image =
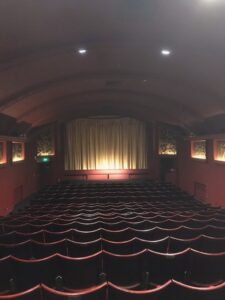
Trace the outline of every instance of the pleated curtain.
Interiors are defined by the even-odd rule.
[[[69,122],[66,126],[66,128],[65,170],[92,170],[115,169],[143,169],[147,168],[146,133],[146,127],[144,123],[134,119],[128,118],[121,118],[117,119],[79,119]]]

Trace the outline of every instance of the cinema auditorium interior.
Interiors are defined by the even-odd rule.
[[[225,0],[0,0],[0,300],[225,300]]]

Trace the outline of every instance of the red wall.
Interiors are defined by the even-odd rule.
[[[196,160],[191,158],[190,147],[190,141],[186,141],[180,145],[178,157],[178,185],[184,190],[193,195],[196,194],[203,195],[204,201],[211,204],[220,206],[225,207],[225,163],[221,163],[213,161],[213,141],[212,139],[208,141],[207,149],[208,157],[207,161]],[[195,182],[205,185],[205,192],[195,188]]]
[[[13,208],[15,204],[19,202],[23,199],[29,196],[33,193],[37,191],[37,178],[38,180],[37,171],[37,164],[34,158],[35,154],[34,145],[30,142],[26,144],[26,156],[25,161],[13,163],[9,161],[10,156],[10,143],[7,144],[8,154],[8,163],[5,165],[0,167],[0,215],[5,215],[9,213]]]

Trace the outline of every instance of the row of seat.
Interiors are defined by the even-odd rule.
[[[143,216],[139,215],[135,216],[131,215],[122,215],[124,216],[118,215],[114,215],[88,216],[88,213],[85,218],[85,216],[78,216],[78,217],[71,215],[66,214],[58,216],[53,215],[33,216],[27,215],[13,219],[9,219],[4,221],[0,226],[7,225],[18,225],[26,223],[30,223],[42,225],[50,222],[59,223],[68,223],[72,222],[85,223],[105,222],[103,223],[133,222],[150,221],[157,222],[161,222],[169,220],[176,221],[186,221],[190,220],[205,221],[211,221],[213,220],[222,222],[220,223],[225,223],[225,216],[219,215],[218,214],[212,215],[188,214],[167,214],[159,215],[160,214],[146,216],[146,214]]]
[[[80,203],[84,202],[101,203],[110,203],[114,202],[114,203],[118,202],[119,203],[123,201],[123,202],[140,201],[145,201],[160,202],[164,201],[168,202],[179,201],[180,206],[190,206],[183,200],[190,200],[190,197],[186,198],[188,199],[179,200],[184,197],[181,195],[170,195],[170,196],[162,194],[154,195],[119,195],[86,195],[86,194],[82,196],[78,195],[72,195],[63,194],[59,195],[45,196],[42,198],[37,199],[38,203],[38,204],[35,205],[41,207],[41,204],[46,204],[51,201],[54,201],[54,203],[59,203],[64,202],[68,204],[70,204],[76,202]],[[193,205],[194,203],[196,208],[200,207],[199,203],[197,201],[193,201]]]
[[[136,212],[132,210],[128,210],[120,212],[116,211],[98,211],[92,212],[86,211],[78,212],[74,209],[75,210],[69,210],[71,209],[65,210],[60,208],[56,209],[53,211],[42,213],[34,210],[23,214],[15,214],[7,218],[0,219],[1,223],[6,223],[11,221],[18,220],[22,219],[23,220],[31,218],[37,219],[44,218],[60,218],[60,217],[69,219],[80,218],[88,220],[89,219],[102,218],[107,219],[118,218],[122,218],[129,219],[141,217],[143,219],[159,218],[159,216],[171,218],[179,219],[184,218],[191,217],[199,219],[208,219],[212,218],[216,219],[225,220],[224,215],[217,213],[213,213],[209,212],[207,213],[203,213],[200,211],[196,212],[188,210],[182,212],[168,209],[168,211],[163,210],[159,210],[155,211],[150,209],[146,209],[142,212]]]
[[[13,299],[18,300],[91,300],[166,300],[170,299],[177,300],[213,300],[224,299],[225,295],[225,285],[224,283],[214,287],[198,288],[178,282],[179,281],[171,280],[163,285],[151,290],[144,291],[132,291],[115,285],[110,282],[106,282],[94,288],[87,289],[81,292],[67,291],[63,289],[56,290],[49,287],[44,284],[38,285],[24,292],[13,295]],[[0,296],[0,300],[9,299],[9,296]]]
[[[57,184],[49,186],[46,186],[43,190],[43,192],[50,191],[60,190],[61,189],[66,190],[70,190],[83,189],[81,190],[89,189],[87,190],[96,189],[130,189],[134,190],[138,189],[144,189],[159,190],[157,189],[163,190],[161,189],[170,190],[179,190],[179,188],[175,186],[170,183],[151,181],[147,180],[148,181],[136,181],[135,183],[134,179],[132,182],[125,181],[121,182],[109,182],[111,181],[105,182],[86,182],[88,183],[82,182],[76,182],[76,186],[73,181],[61,182],[61,184]]]
[[[225,238],[214,238],[202,235],[192,239],[179,239],[171,237],[167,237],[163,239],[150,241],[136,238],[129,240],[117,242],[110,241],[102,238],[92,241],[83,243],[65,239],[59,241],[48,243],[39,242],[34,240],[27,240],[21,243],[7,244],[0,244],[0,258],[2,258],[11,255],[23,259],[44,258],[53,254],[56,253],[71,257],[83,257],[91,255],[102,250],[116,254],[130,254],[139,252],[147,249],[158,252],[167,253],[174,253],[182,251],[188,248],[191,248],[195,250],[210,253],[225,253]]]
[[[157,199],[153,199],[148,197],[149,196],[143,197],[138,196],[138,200],[131,198],[126,201],[121,201],[119,196],[111,197],[88,197],[86,198],[92,201],[85,201],[85,197],[77,197],[77,202],[73,201],[69,201],[69,197],[61,198],[54,196],[50,198],[44,197],[44,203],[39,203],[39,201],[32,204],[32,207],[37,208],[41,208],[42,204],[45,208],[51,207],[51,203],[53,200],[56,206],[60,206],[66,208],[73,208],[80,209],[85,208],[84,205],[85,204],[91,209],[98,209],[106,207],[107,208],[132,208],[132,207],[137,209],[142,207],[147,208],[165,208],[166,204],[171,204],[171,207],[177,207],[181,206],[195,208],[204,208],[198,201],[190,200],[190,196],[188,199],[179,199],[174,202],[174,199],[169,199],[162,201],[161,198]],[[213,210],[219,210],[219,208],[214,208],[206,206],[206,208]],[[99,200],[107,200],[105,202],[97,201]],[[76,198],[72,198],[72,200],[76,200]],[[118,199],[114,202],[113,201],[114,199]],[[96,204],[96,207],[93,205]],[[29,207],[26,208],[29,209]]]
[[[225,234],[225,221],[216,220],[216,219],[203,220],[187,219],[183,221],[173,220],[168,219],[163,221],[149,221],[151,220],[135,222],[122,221],[114,223],[110,222],[99,222],[87,223],[89,222],[81,223],[76,221],[63,223],[49,222],[50,223],[41,224],[33,222],[33,223],[24,223],[14,225],[14,224],[9,225],[3,224],[0,225],[0,234],[14,231],[23,232],[35,232],[43,229],[55,232],[64,231],[70,229],[74,229],[82,231],[93,231],[98,229],[117,230],[122,230],[129,227],[130,228],[142,230],[149,230],[153,229],[158,226],[158,227],[168,229],[172,229],[176,228],[180,226],[184,226],[197,229],[209,225],[217,227],[221,229]]]
[[[191,239],[203,234],[212,237],[220,238],[221,237],[225,237],[224,228],[217,227],[209,225],[207,225],[200,228],[193,228],[182,226],[177,227],[172,229],[156,227],[149,229],[145,229],[143,230],[131,228],[127,228],[120,230],[109,230],[100,228],[92,231],[83,231],[72,229],[57,232],[45,230],[41,230],[30,233],[26,233],[17,231],[12,231],[8,233],[0,234],[0,244],[11,243],[19,243],[28,240],[32,239],[41,242],[49,242],[58,241],[66,238],[74,241],[81,242],[87,242],[102,238],[113,241],[122,241],[130,239],[137,237],[141,239],[150,240],[156,240],[165,238],[169,236],[171,237],[185,239]]]
[[[180,208],[171,206],[160,208],[144,207],[144,205],[141,209],[127,208],[121,208],[107,209],[107,207],[99,209],[89,209],[87,205],[86,209],[82,208],[80,211],[78,208],[71,208],[52,206],[52,209],[43,207],[46,211],[45,214],[52,214],[57,213],[57,209],[61,209],[64,210],[64,214],[75,214],[73,215],[86,214],[94,215],[101,214],[127,214],[132,213],[137,215],[145,213],[147,211],[152,213],[152,215],[157,214],[159,214],[168,210],[168,213],[175,214],[182,214],[183,211],[190,214],[199,214],[203,215],[216,214],[214,213],[220,214],[221,217],[224,217],[224,215],[221,215],[221,211],[210,210],[206,211],[202,211],[202,208],[197,209],[193,209],[185,207]],[[32,214],[30,215],[40,214],[41,210],[41,208],[36,209],[33,207],[28,210],[22,212],[26,214]],[[13,217],[16,216],[21,215],[20,211],[19,213],[13,215]],[[9,217],[12,218],[12,216]]]
[[[74,210],[78,213],[92,213],[103,212],[104,207],[108,213],[112,213],[113,211],[116,213],[122,213],[130,210],[137,213],[139,212],[143,212],[147,210],[155,212],[159,212],[167,208],[170,212],[176,211],[182,213],[183,210],[188,211],[196,212],[200,211],[209,212],[213,212],[224,213],[223,209],[218,208],[214,208],[200,205],[192,203],[187,204],[186,202],[179,202],[175,205],[173,200],[164,204],[155,202],[154,205],[146,205],[144,204],[146,200],[140,200],[139,205],[134,207],[129,201],[129,205],[120,205],[116,206],[116,200],[114,205],[107,205],[105,202],[105,206],[98,206],[94,207],[87,204],[87,202],[82,200],[82,202],[86,203],[85,207],[83,206],[76,206],[70,204],[77,199],[73,199],[68,204],[61,204],[67,200],[61,199],[59,201],[49,200],[55,202],[55,206],[49,205],[45,199],[46,203],[42,205],[43,204],[28,207],[22,212],[26,212],[30,213],[34,209],[40,212],[42,206],[49,212],[55,208],[59,208],[67,210],[74,211]],[[110,201],[112,202],[115,200],[110,197]],[[148,198],[146,199],[151,201]],[[94,203],[94,199],[92,199]]]
[[[79,223],[87,223],[87,224],[99,222],[109,223],[128,222],[139,222],[143,221],[158,222],[163,222],[168,220],[175,221],[186,221],[190,220],[205,221],[210,221],[215,220],[219,221],[224,224],[225,218],[217,214],[213,215],[205,215],[189,213],[183,214],[170,213],[154,214],[150,213],[140,214],[132,214],[134,213],[127,214],[96,214],[92,215],[88,214],[77,214],[79,215],[57,213],[59,214],[53,215],[46,214],[40,215],[34,215],[26,214],[22,216],[18,216],[14,218],[8,219],[1,223],[1,226],[6,225],[18,225],[26,223],[32,223],[40,225],[52,222],[65,224],[64,223],[78,222]]]
[[[225,279],[225,253],[217,254],[211,254],[199,252],[192,249],[188,249],[184,251],[174,254],[164,254],[148,250],[143,251],[135,254],[125,255],[116,255],[105,251],[101,251],[85,258],[72,258],[56,254],[44,259],[32,260],[27,260],[15,258],[10,256],[0,260],[0,269],[5,271],[0,273],[0,291],[3,292],[10,289],[11,280],[18,291],[23,291],[37,284],[44,283],[54,288],[57,278],[61,277],[66,288],[71,289],[80,290],[96,286],[102,281],[108,280],[120,286],[132,289],[140,289],[145,283],[145,288],[153,287],[164,283],[172,278],[185,283],[197,286],[215,285],[222,283]]]
[[[112,195],[116,193],[120,195],[121,194],[131,194],[138,195],[138,194],[142,195],[143,193],[148,194],[166,194],[170,195],[175,194],[180,194],[185,195],[185,193],[180,191],[176,189],[168,189],[160,190],[162,189],[148,187],[146,188],[142,187],[136,188],[135,189],[130,187],[126,189],[127,188],[114,188],[110,187],[106,188],[102,187],[103,188],[86,188],[88,189],[82,188],[76,188],[78,189],[73,188],[63,189],[64,190],[57,189],[53,191],[46,191],[39,194],[40,198],[43,195],[50,195],[55,194],[60,192],[64,194],[80,194],[78,195],[87,194],[112,194]]]
[[[139,198],[138,202],[133,200],[125,202],[118,201],[114,202],[112,201],[103,203],[101,202],[87,202],[83,200],[79,202],[67,202],[62,199],[62,202],[54,202],[56,208],[71,209],[81,210],[83,209],[92,210],[111,209],[119,210],[126,209],[136,210],[140,209],[143,210],[144,208],[148,209],[155,209],[159,210],[160,208],[163,209],[169,204],[170,204],[171,208],[178,208],[179,206],[189,208],[187,207],[194,208],[192,207],[206,210],[217,211],[224,212],[219,208],[212,207],[206,206],[202,206],[198,201],[197,203],[192,201],[189,204],[188,201],[177,201],[175,202],[171,200],[167,200],[163,201],[159,200],[152,200],[147,197],[146,200]],[[39,210],[42,206],[47,209],[52,207],[51,200],[45,199],[45,203],[41,204],[34,204],[31,206],[26,208],[27,211],[31,210],[31,207]]]

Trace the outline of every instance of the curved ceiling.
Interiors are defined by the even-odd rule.
[[[176,0],[62,0],[0,0],[0,113],[14,118],[20,123],[28,123],[34,127],[58,120],[64,121],[70,118],[104,113],[128,115],[145,119],[166,122],[189,128],[206,120],[225,113],[225,17],[225,0],[190,0],[186,1]],[[171,55],[163,56],[160,51],[165,48],[171,49]],[[87,49],[87,53],[82,55],[77,52],[81,48]]]

